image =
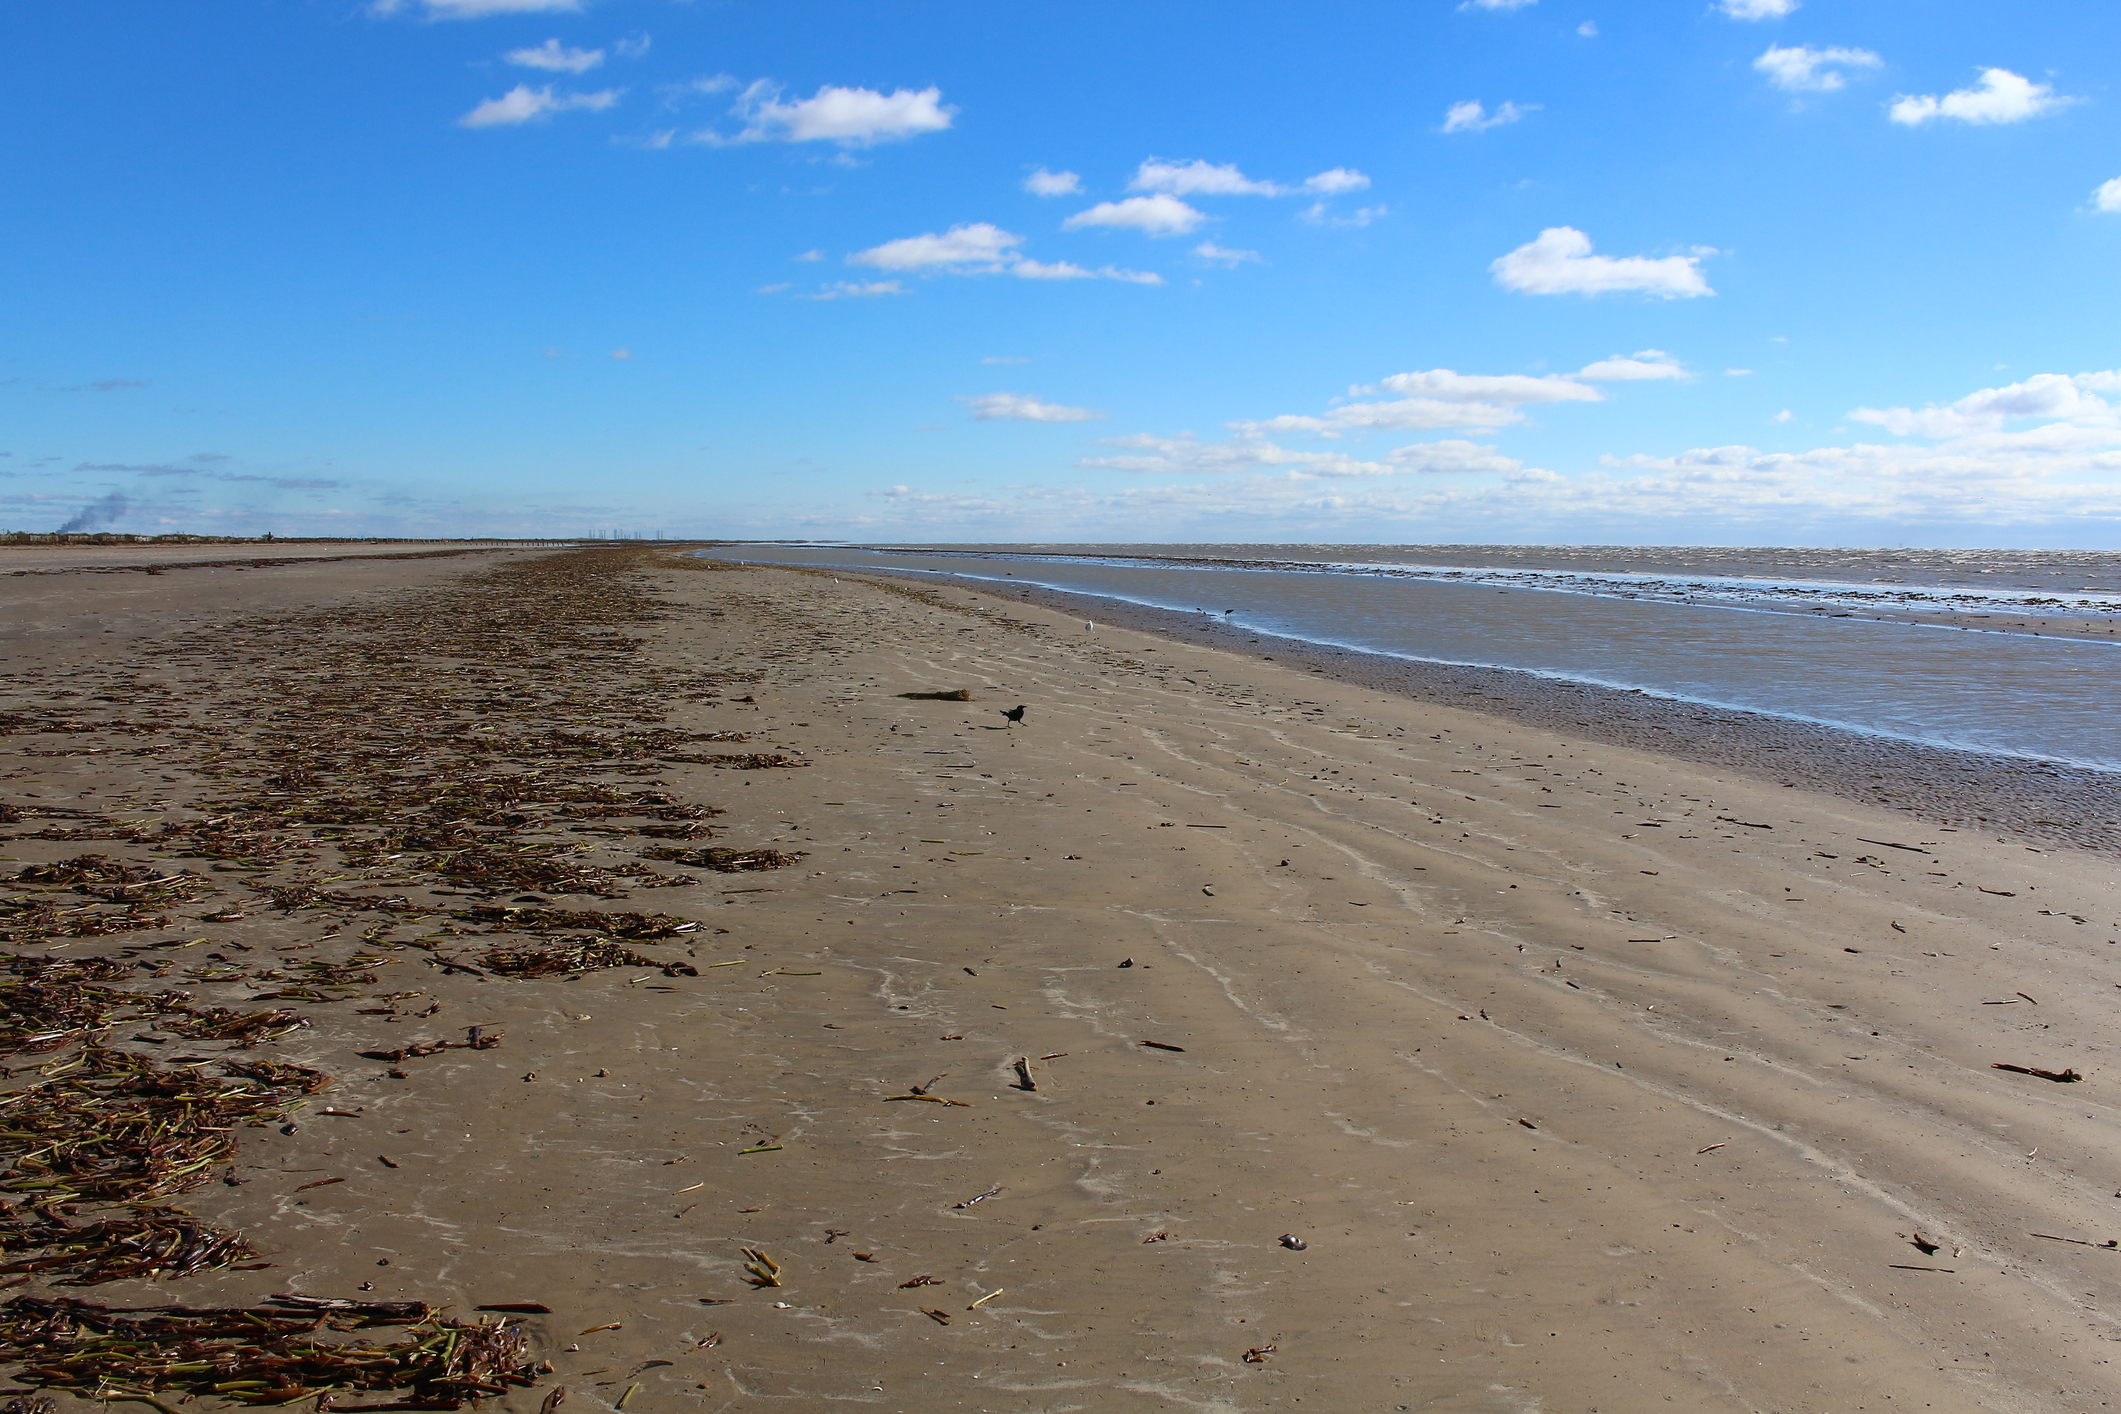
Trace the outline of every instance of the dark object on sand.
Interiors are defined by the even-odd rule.
[[[972,701],[972,694],[968,688],[959,689],[925,692],[913,692],[898,694],[899,698],[913,700],[954,701]]]
[[[2032,1076],[2059,1083],[2076,1083],[2083,1077],[2073,1069],[2065,1069],[2059,1072],[2004,1063],[1993,1063],[1991,1068]]]
[[[1285,1233],[1276,1239],[1281,1246],[1291,1251],[1302,1251],[1307,1249],[1308,1243],[1292,1234]]]
[[[1004,709],[1001,713],[1008,721],[1011,726],[1021,724],[1027,709],[1025,705],[1021,704],[1011,709]]]

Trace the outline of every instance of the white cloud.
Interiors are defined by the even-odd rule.
[[[553,72],[582,73],[603,64],[605,56],[602,50],[583,50],[563,47],[556,38],[550,38],[541,45],[508,51],[503,57],[508,64]]]
[[[420,0],[424,17],[431,20],[459,20],[483,18],[496,15],[529,13],[580,12],[583,0]],[[368,12],[379,17],[402,13],[411,8],[411,0],[374,0]]]
[[[994,266],[1014,257],[1024,238],[986,222],[956,226],[941,235],[927,234],[890,241],[846,257],[849,263],[889,270],[915,270],[939,266]]]
[[[1521,105],[1506,101],[1490,114],[1480,100],[1468,100],[1451,105],[1447,111],[1441,132],[1447,133],[1484,131],[1494,127],[1520,121],[1527,113],[1538,110],[1541,105]]]
[[[1591,239],[1579,230],[1566,226],[1544,229],[1538,238],[1495,260],[1489,265],[1499,286],[1524,294],[1596,294],[1637,291],[1669,299],[1714,295],[1700,270],[1698,255],[1661,257],[1611,257],[1594,255]]]
[[[2089,373],[2074,377],[2045,373],[2005,387],[1983,389],[1947,405],[1932,405],[1923,409],[1859,407],[1846,415],[1852,420],[1880,426],[1897,435],[1947,438],[2000,429],[2009,418],[2106,416],[2110,409],[2095,393],[2121,391],[2113,373]]]
[[[1845,83],[1844,69],[1881,67],[1883,61],[1875,52],[1854,48],[1834,48],[1814,49],[1807,46],[1780,47],[1772,45],[1754,61],[1753,67],[1778,87],[1793,92],[1824,92],[1840,89]]]
[[[2101,212],[2121,212],[2121,176],[2102,183],[2094,192],[2093,198],[2094,209]]]
[[[1103,419],[1107,414],[1088,409],[1041,402],[1034,398],[1004,392],[982,395],[961,395],[956,400],[972,408],[974,420],[989,421],[1079,422]]]
[[[612,50],[621,58],[633,59],[645,56],[652,47],[652,37],[645,32],[615,41]]]
[[[764,294],[772,294],[786,291],[792,287],[792,282],[779,282],[765,285],[756,288],[755,293]]]
[[[1655,349],[1646,349],[1625,357],[1617,354],[1590,364],[1573,376],[1579,379],[1594,381],[1631,381],[1685,379],[1690,375],[1669,353]]]
[[[620,99],[620,90],[606,90],[594,93],[556,94],[550,85],[534,89],[527,85],[518,85],[503,96],[482,102],[459,120],[460,125],[471,128],[522,124],[547,117],[554,113],[575,110],[600,111],[614,106]]]
[[[1784,409],[1773,416],[1770,421],[1776,424],[1786,424],[1794,419],[1794,413],[1788,409]]]
[[[1045,263],[1026,258],[1017,260],[1006,267],[1007,273],[1022,278],[1052,280],[1085,279],[1096,278],[1096,272],[1066,261]]]
[[[1522,406],[1569,401],[1603,401],[1603,395],[1585,383],[1563,376],[1465,375],[1446,368],[1390,375],[1374,386],[1359,386],[1349,391],[1354,398],[1388,391],[1402,396],[1392,400],[1347,402],[1319,416],[1286,414],[1263,420],[1234,422],[1228,425],[1246,436],[1295,432],[1329,437],[1389,430],[1437,430],[1449,428],[1495,428],[1523,421]]]
[[[1900,96],[1888,111],[1892,121],[1913,127],[1937,119],[1955,119],[1978,125],[2013,123],[2048,114],[2080,100],[2055,94],[2050,85],[2037,84],[2004,68],[1983,69],[1978,87],[1958,90],[1939,96]]]
[[[1745,377],[1753,375],[1754,370],[1745,368],[1726,368],[1723,373],[1728,377]]]
[[[845,147],[863,147],[949,129],[956,110],[942,105],[939,87],[918,90],[898,89],[888,94],[869,89],[823,86],[810,98],[783,103],[780,86],[763,79],[746,88],[731,111],[746,124],[733,138],[706,131],[697,136],[701,142],[716,143],[767,141],[830,141]]]
[[[1785,18],[1799,8],[1799,0],[1721,0],[1719,7],[1726,15],[1736,19],[1751,21]]]
[[[1334,168],[1319,173],[1305,180],[1301,187],[1304,191],[1329,197],[1370,188],[1371,179],[1359,170],[1348,168]]]
[[[621,361],[631,361],[634,356],[630,349],[626,347],[621,347],[613,350],[609,355],[610,359]]]
[[[1083,189],[1080,174],[1070,171],[1056,173],[1041,167],[1028,176],[1022,184],[1024,190],[1041,197],[1049,197],[1081,193]]]
[[[1143,161],[1127,186],[1130,191],[1161,192],[1176,196],[1197,195],[1281,195],[1285,190],[1272,182],[1256,181],[1246,178],[1234,164],[1214,165],[1198,159],[1183,163],[1170,163],[1151,158]]]
[[[1321,201],[1299,213],[1298,219],[1308,224],[1335,227],[1357,228],[1369,225],[1373,220],[1388,214],[1389,208],[1383,205],[1359,208],[1344,216],[1334,214],[1325,202]]]
[[[1006,275],[1035,280],[1063,280],[1103,278],[1133,283],[1162,285],[1161,275],[1106,266],[1095,271],[1067,262],[1043,263],[1023,256],[1018,249],[1025,238],[985,222],[956,226],[940,235],[930,233],[891,241],[847,257],[848,263],[888,270],[965,275]]]
[[[1236,437],[1219,442],[1203,442],[1189,435],[1166,439],[1142,434],[1106,439],[1104,444],[1120,448],[1124,454],[1081,458],[1076,464],[1088,468],[1161,475],[1225,475],[1277,471],[1292,479],[1372,477],[1418,474],[1514,472],[1523,463],[1497,454],[1494,448],[1458,440],[1414,444],[1386,454],[1382,459],[1366,460],[1335,451],[1309,452],[1291,450],[1248,431]]]
[[[798,262],[816,262],[821,261],[825,258],[823,252],[818,249],[812,249],[799,254],[791,259]]]
[[[980,362],[984,365],[1017,365],[1031,363],[1031,359],[1025,357],[1003,356],[984,357]]]
[[[1577,27],[1576,33],[1580,36],[1589,38],[1598,36],[1599,31],[1595,21],[1586,20]]]
[[[819,301],[827,301],[848,298],[869,298],[908,294],[897,280],[868,282],[839,282],[802,298]]]
[[[1233,268],[1240,264],[1248,262],[1262,262],[1262,258],[1257,251],[1225,248],[1212,242],[1204,242],[1193,249],[1193,254],[1205,260],[1224,264]]]
[[[1132,228],[1154,237],[1182,235],[1190,232],[1206,219],[1205,215],[1174,196],[1160,193],[1156,195],[1131,197],[1115,202],[1104,202],[1070,217],[1063,223],[1063,229],[1074,230],[1089,227]]]
[[[1464,0],[1459,9],[1475,9],[1510,12],[1538,2],[1536,0]]]

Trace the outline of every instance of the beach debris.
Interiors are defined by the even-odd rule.
[[[1136,966],[1134,960],[1130,957],[1115,966],[1120,969],[1127,969]]]
[[[2006,891],[1989,889],[1981,886],[1977,886],[1977,890],[1982,893],[1996,896],[2009,897],[2015,897],[2018,895],[2013,891]]]
[[[475,1310],[482,1312],[492,1312],[518,1314],[552,1314],[551,1308],[541,1303],[529,1302],[505,1302],[478,1305]]]
[[[918,1275],[907,1281],[899,1284],[899,1289],[911,1289],[931,1285],[940,1285],[939,1281],[931,1275],[923,1274]]]
[[[1168,1230],[1159,1230],[1146,1236],[1141,1240],[1143,1245],[1170,1240]]]
[[[1539,1127],[1533,1122],[1528,1119],[1519,1117],[1516,1121],[1517,1124],[1531,1130],[1535,1130]]]
[[[2021,991],[2013,993],[2014,995],[2026,1001],[2035,1005],[2039,1005],[2038,1001]]]
[[[607,1331],[622,1329],[624,1324],[616,1321],[587,1328],[577,1333],[578,1336]]]
[[[11,1259],[0,1265],[0,1274],[23,1273],[64,1286],[88,1286],[127,1278],[174,1277],[251,1262],[258,1256],[238,1235],[218,1230],[179,1209],[147,1206],[129,1208],[130,1216],[108,1218],[76,1227],[51,1206],[27,1203],[0,1211],[0,1253]]]
[[[1144,1047],[1165,1051],[1183,1053],[1185,1048],[1180,1046],[1151,1040],[1141,1040],[1136,1043]]]
[[[855,1260],[861,1261],[867,1263],[873,1263],[879,1260],[873,1253],[855,1252],[851,1254]]]
[[[640,857],[726,873],[769,870],[792,867],[807,856],[804,852],[787,853],[771,848],[740,850],[720,848],[684,849],[659,847],[642,852]]]
[[[975,1311],[1003,1293],[1005,1289],[999,1287],[972,1302],[966,1309],[970,1311]]]
[[[1702,1154],[1706,1154],[1720,1149],[1727,1146],[1727,1141],[1710,1144],[1701,1149],[1697,1150],[1697,1155]]]
[[[310,1303],[275,1297],[276,1305],[247,1308],[154,1307],[114,1308],[69,1299],[22,1296],[0,1307],[0,1359],[24,1364],[15,1378],[32,1388],[72,1390],[83,1396],[125,1399],[170,1408],[153,1397],[163,1390],[257,1406],[289,1404],[343,1390],[408,1392],[399,1408],[454,1410],[473,1400],[536,1384],[540,1374],[525,1335],[511,1322],[467,1323],[437,1316],[423,1303]],[[352,1333],[377,1325],[411,1325],[406,1338],[389,1343],[369,1337],[337,1342],[318,1338],[321,1331]]]
[[[2005,1063],[1992,1063],[1992,1068],[2015,1073],[2024,1074],[2059,1083],[2074,1083],[2082,1080],[2082,1076],[2073,1069],[2054,1071]]]
[[[1771,830],[1775,827],[1771,825],[1739,820],[1734,817],[1722,816],[1717,816],[1716,819],[1721,822],[1730,823],[1748,828]]]
[[[1288,1233],[1277,1236],[1276,1240],[1283,1248],[1294,1251],[1300,1251],[1307,1250],[1307,1242]]]
[[[1904,934],[1909,931],[1897,921],[1891,921],[1890,925],[1893,930]]]
[[[539,1414],[554,1414],[564,1402],[568,1392],[565,1387],[556,1387],[549,1393],[541,1404]]]
[[[2085,1240],[2040,1233],[2029,1233],[2028,1235],[2043,1239],[2096,1248],[2102,1250],[2121,1250],[2121,1242],[2111,1241],[2097,1243]]]
[[[777,1288],[783,1285],[780,1279],[781,1268],[772,1258],[759,1249],[743,1247],[742,1252],[745,1258],[744,1269],[751,1284],[759,1288]]]
[[[743,1155],[778,1151],[784,1148],[779,1142],[763,1142],[739,1150],[738,1154]]]
[[[937,1324],[946,1326],[951,1323],[951,1318],[947,1313],[938,1309],[923,1307],[917,1307],[920,1313],[934,1320]]]
[[[912,692],[897,694],[899,698],[910,700],[953,701],[963,702],[973,700],[971,691],[966,688],[920,692]]]
[[[519,978],[578,976],[592,971],[622,967],[664,968],[664,963],[609,940],[580,938],[556,944],[495,948],[479,959],[485,967],[501,975]]]
[[[390,1051],[366,1051],[358,1053],[363,1057],[395,1064],[409,1058],[424,1057],[452,1049],[486,1050],[499,1046],[503,1037],[499,1034],[489,1034],[484,1026],[467,1027],[467,1039],[463,1041],[420,1042]]]
[[[343,1177],[333,1177],[314,1181],[300,1185],[292,1191],[299,1193],[310,1189],[342,1183],[347,1180]]]
[[[1253,1364],[1265,1363],[1266,1357],[1276,1352],[1276,1345],[1269,1344],[1264,1346],[1248,1348],[1241,1357],[1244,1363]]]
[[[997,1196],[1003,1191],[1003,1186],[998,1184],[983,1192],[973,1197],[953,1205],[953,1209],[968,1209],[982,1202]]]
[[[632,1382],[615,1403],[614,1408],[618,1410],[624,1410],[634,1394],[638,1392],[640,1385]]]
[[[1018,1078],[1013,1088],[1028,1092],[1035,1092],[1038,1088],[1030,1072],[1030,1062],[1028,1057],[1017,1057],[1012,1066]]]
[[[1928,850],[1919,847],[1897,842],[1884,841],[1857,837],[1860,842],[1917,853],[1928,854]]]
[[[1955,1274],[1956,1269],[1948,1269],[1917,1265],[1903,1264],[1885,1264],[1891,1269],[1933,1272],[1948,1274]]]
[[[1909,1238],[1910,1244],[1917,1248],[1923,1255],[1929,1256],[1941,1249],[1941,1244],[1924,1238],[1920,1231],[1916,1230]]]

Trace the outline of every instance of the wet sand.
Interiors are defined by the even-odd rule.
[[[385,955],[372,994],[298,1006],[312,1025],[260,1052],[337,1076],[293,1133],[246,1131],[239,1177],[180,1199],[281,1265],[83,1292],[109,1302],[253,1300],[278,1291],[551,1306],[532,1321],[554,1373],[493,1403],[526,1414],[561,1385],[572,1408],[982,1410],[2082,1410],[2112,1400],[2121,1266],[2115,1174],[2112,863],[1995,828],[1977,831],[1679,755],[1315,669],[996,596],[610,550],[580,552],[657,603],[566,654],[494,631],[480,651],[410,598],[447,578],[432,560],[407,591],[281,571],[282,601],[172,603],[134,616],[123,645],[55,631],[15,645],[3,710],[138,725],[146,700],[172,732],[10,736],[0,796],[26,813],[4,848],[23,864],[98,852],[199,871],[221,890],[155,930],[71,942],[64,954],[190,959]],[[534,729],[536,695],[593,682],[608,732],[746,733],[744,750],[808,766],[727,770],[665,746],[586,753],[569,777],[719,807],[716,845],[803,853],[793,866],[605,897],[540,893],[555,908],[663,913],[701,926],[637,946],[674,967],[512,981],[478,961],[500,939],[459,915],[524,896],[448,882],[416,852],[351,866],[328,829],[305,827],[309,861],[168,859],[146,840],[31,839],[60,819],[195,820],[232,794],[267,799],[262,752],[325,697],[300,677],[324,660],[339,699],[405,684],[468,738]],[[620,819],[551,814],[530,825],[587,869],[631,868],[661,840]],[[504,1032],[502,1046],[383,1064],[359,1056],[479,1025]],[[370,903],[274,908],[258,890],[303,878]],[[253,981],[185,985],[224,1006],[258,994]],[[773,1258],[781,1286],[748,1286],[744,1249]],[[1992,1069],[1996,1061],[2083,1074],[2067,1085]],[[320,741],[317,775],[352,778]],[[902,699],[964,686],[973,702]]]

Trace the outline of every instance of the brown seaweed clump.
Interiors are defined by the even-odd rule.
[[[279,1305],[244,1308],[147,1307],[113,1308],[76,1300],[23,1296],[0,1307],[0,1361],[21,1362],[20,1382],[33,1387],[71,1390],[85,1397],[138,1402],[174,1414],[155,1394],[168,1391],[253,1405],[284,1405],[341,1391],[405,1391],[405,1399],[390,1408],[454,1411],[470,1401],[537,1384],[539,1372],[519,1321],[465,1322],[437,1316],[424,1303],[339,1301],[288,1296],[273,1298]],[[403,1339],[322,1339],[321,1332],[355,1333],[386,1324],[410,1326]]]
[[[621,967],[666,968],[665,962],[644,955],[609,940],[582,938],[547,945],[495,948],[480,960],[487,969],[503,975],[519,978],[571,976],[593,971]]]
[[[769,848],[738,850],[723,848],[684,849],[659,846],[642,852],[642,857],[725,873],[780,869],[793,866],[806,856],[803,852],[787,853]]]

